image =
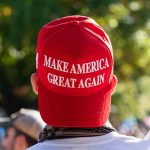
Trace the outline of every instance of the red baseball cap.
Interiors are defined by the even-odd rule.
[[[112,48],[111,43],[108,36],[102,28],[92,19],[88,17],[84,16],[77,15],[73,15],[60,18],[50,22],[43,26],[39,32],[38,37],[36,60],[36,65],[38,77],[39,77],[38,98],[39,111],[44,121],[49,125],[60,127],[98,127],[103,125],[107,120],[109,116],[110,111],[111,97],[112,87],[114,86],[113,63],[113,59]]]

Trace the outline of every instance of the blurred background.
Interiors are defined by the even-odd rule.
[[[115,62],[115,73],[118,79],[118,85],[112,99],[112,104],[110,120],[115,127],[121,132],[127,134],[131,134],[142,138],[146,133],[150,126],[150,116],[149,118],[150,110],[150,0],[0,0],[0,117],[8,116],[23,107],[26,108],[37,109],[37,98],[32,91],[30,80],[31,73],[35,72],[35,52],[38,32],[41,27],[48,22],[59,17],[77,14],[89,16],[96,20],[100,26],[102,26],[109,35],[113,45]]]

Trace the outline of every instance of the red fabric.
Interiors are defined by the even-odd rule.
[[[110,98],[111,84],[113,72],[113,62],[112,49],[110,41],[107,35],[102,28],[98,26],[96,22],[92,19],[88,17],[82,16],[68,16],[53,21],[45,25],[40,31],[38,36],[37,53],[38,54],[37,61],[37,71],[39,78],[39,93],[38,97],[39,109],[42,117],[45,122],[50,125],[65,127],[63,126],[72,127],[93,127],[100,126],[104,124],[108,118],[110,110]]]

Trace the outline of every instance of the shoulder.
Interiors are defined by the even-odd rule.
[[[38,144],[37,144],[33,146],[28,148],[28,149],[25,150],[40,150],[40,146],[39,148]]]
[[[112,133],[102,136],[88,137],[74,138],[76,139],[69,138],[71,139],[65,139],[50,141],[46,141],[37,144],[26,150],[47,150],[64,149],[65,146],[65,149],[70,149],[70,147],[89,147],[92,149],[96,147],[103,149],[103,148],[107,149],[111,149],[120,150],[120,149],[125,150],[135,150],[133,149],[140,150],[150,150],[150,140],[145,140],[137,138],[130,136],[123,135],[115,132],[116,133]]]
[[[147,140],[142,139],[131,136],[128,136],[117,133],[115,133],[114,136],[114,143],[118,143],[121,147],[121,145],[128,148],[128,147],[132,149],[135,148],[139,150],[150,150],[150,140],[147,139]]]
[[[137,141],[137,142],[141,140],[140,138],[137,138],[133,136],[128,136],[123,134],[117,133],[119,132],[114,132],[113,135],[114,138],[120,140],[126,141],[127,140]]]
[[[34,145],[31,147],[30,147],[27,149],[25,150],[42,150],[44,147],[44,150],[50,150],[48,144],[47,146],[45,142],[42,143],[38,143]]]

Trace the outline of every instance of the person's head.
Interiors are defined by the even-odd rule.
[[[5,136],[2,141],[2,147],[6,150],[24,150],[29,147],[37,143],[38,136],[40,132],[41,132],[45,125],[45,124],[40,117],[39,113],[37,111],[33,110],[25,109],[21,109],[20,111],[12,115],[9,122],[11,124],[7,127],[6,131]]]
[[[113,93],[117,83],[117,79],[113,73],[113,53],[111,44],[110,40],[108,36],[102,28],[92,19],[88,17],[84,16],[74,15],[76,16],[69,16],[57,19],[46,24],[40,31],[38,35],[38,39],[36,53],[36,63],[37,73],[31,74],[31,79],[33,90],[38,96],[39,111],[44,121],[49,125],[60,127],[98,127],[104,125],[108,119],[110,111],[111,100],[111,96]]]

